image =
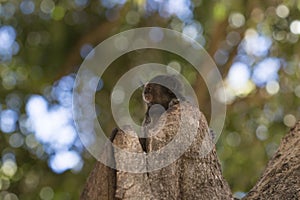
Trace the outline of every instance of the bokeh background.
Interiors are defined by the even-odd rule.
[[[84,58],[102,41],[115,34],[133,28],[149,26],[160,26],[181,32],[200,42],[215,61],[224,79],[226,98],[217,91],[213,94],[218,100],[227,104],[227,116],[223,132],[217,143],[218,154],[222,163],[224,174],[236,196],[240,197],[250,190],[258,179],[268,161],[278,146],[281,138],[300,117],[300,0],[294,0],[213,0],[67,0],[63,1],[51,0],[0,0],[0,7],[0,199],[9,200],[27,199],[56,200],[78,199],[87,177],[96,160],[85,150],[77,136],[72,117],[72,90],[76,72]],[[99,82],[96,97],[96,110],[102,126],[108,135],[115,125],[110,109],[110,91],[119,78],[130,69],[143,63],[156,62],[167,65],[179,71],[193,86],[198,96],[201,110],[210,118],[210,97],[202,79],[185,60],[167,52],[156,50],[146,49],[129,53],[117,59],[109,68]],[[145,110],[141,96],[141,90],[137,90],[131,99],[130,111],[133,118],[140,124]],[[124,38],[111,45],[122,48],[128,44],[128,40]],[[119,91],[120,99],[123,91]]]

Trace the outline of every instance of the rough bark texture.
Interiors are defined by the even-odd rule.
[[[184,199],[191,200],[195,199],[199,200],[204,199],[231,199],[231,192],[225,180],[223,179],[216,153],[214,148],[207,154],[205,154],[205,149],[209,150],[211,143],[210,137],[206,137],[208,133],[208,129],[206,121],[202,113],[196,111],[188,105],[182,104],[190,114],[179,112],[179,104],[173,106],[163,115],[157,130],[151,130],[156,133],[148,142],[148,148],[150,152],[161,151],[163,147],[173,140],[182,142],[181,138],[176,138],[175,133],[178,132],[180,116],[184,114],[184,119],[188,126],[193,126],[194,120],[200,115],[200,122],[196,137],[192,144],[184,154],[174,162],[166,167],[146,173],[133,173],[122,171],[116,171],[98,162],[88,178],[80,199],[83,200],[99,200],[128,199],[134,200],[143,199]],[[279,148],[273,157],[269,162],[261,178],[251,191],[243,199],[247,200],[262,199],[283,199],[292,200],[300,199],[300,122],[298,122],[282,140]],[[131,152],[141,153],[142,151],[138,138],[130,129],[125,129],[125,132],[119,130],[114,133],[115,138],[113,143],[121,149]],[[116,149],[108,148],[109,152],[104,155],[109,159],[114,158],[117,169],[125,165],[123,164],[134,163],[134,157],[130,158],[123,155]],[[145,156],[146,160],[140,160],[140,164],[132,167],[141,170],[153,167],[154,160],[150,160]],[[166,162],[175,155],[170,154],[165,160],[159,160],[159,162]],[[188,136],[189,127],[184,127]]]
[[[99,162],[97,162],[87,181],[84,189],[81,195],[81,200],[113,200],[115,195],[115,171]]]
[[[163,160],[165,162],[175,157],[178,152],[183,150],[185,143],[188,147],[180,157],[176,161],[164,168],[150,172],[149,173],[150,184],[153,196],[157,199],[189,199],[193,200],[220,199],[232,199],[230,189],[222,174],[221,169],[212,140],[205,117],[198,109],[186,102],[173,105],[161,119],[157,127],[158,131],[154,129],[149,142],[149,152],[158,152],[172,141],[175,143],[174,147]],[[156,162],[161,162],[161,160],[148,160],[148,166],[151,167]],[[195,135],[191,134],[195,131]]]
[[[98,163],[88,179],[86,186],[82,194],[81,199],[85,200],[90,199],[129,199],[133,200],[144,199],[188,199],[192,200],[221,199],[233,199],[227,183],[222,176],[221,169],[210,134],[206,120],[203,114],[189,103],[184,102],[175,104],[169,108],[167,112],[163,114],[157,126],[150,130],[152,136],[147,143],[149,151],[147,155],[142,159],[124,154],[124,150],[133,153],[143,153],[139,140],[136,134],[129,128],[124,129],[124,131],[119,130],[116,134],[113,143],[118,147],[113,150],[116,169],[125,169],[129,167],[132,171],[142,171],[149,170],[149,172],[141,173],[135,173],[119,170],[115,171]],[[158,158],[152,154],[161,154],[170,143],[174,143],[168,150],[167,154],[162,154],[163,156]],[[162,164],[163,168],[156,168]],[[176,160],[168,165],[171,160]],[[178,152],[184,152],[179,155]],[[188,145],[186,149],[184,145]]]
[[[124,151],[132,153],[139,153],[144,154],[138,138],[136,134],[128,128],[124,130],[124,132],[120,130],[117,134],[113,142],[119,149],[115,149],[114,153],[116,164],[116,169],[129,169],[132,171],[146,171],[146,157],[138,158],[124,154],[123,150]],[[125,171],[117,170],[116,177],[117,177],[115,197],[118,199],[127,200],[142,200],[153,199],[150,190],[148,178],[146,173],[133,173]]]
[[[246,200],[263,199],[276,199],[295,200],[300,199],[300,122],[298,122],[292,130],[283,138],[279,147],[277,151],[273,157],[269,162],[262,176],[258,182],[254,187],[248,194],[244,199]]]
[[[80,198],[82,200],[114,200],[115,198],[116,184],[116,172],[113,168],[108,167],[100,162],[97,162],[94,168],[88,178],[85,186]],[[112,147],[109,145],[107,149],[108,151],[102,155],[105,156],[105,159],[111,159],[113,158],[113,154]],[[114,136],[114,131],[113,134]],[[113,139],[112,137],[111,140]]]

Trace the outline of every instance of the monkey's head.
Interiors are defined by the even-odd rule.
[[[182,92],[182,85],[178,79],[174,76],[166,75],[159,75],[161,76],[157,76],[149,81],[144,87],[143,93],[143,97],[144,101],[148,104],[159,104],[163,106],[167,109],[171,100],[174,99],[183,99]]]

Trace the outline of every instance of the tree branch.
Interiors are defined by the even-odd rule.
[[[149,139],[149,154],[141,159],[134,153],[142,153],[142,148],[136,133],[129,128],[117,131],[115,136],[113,142],[118,148],[111,149],[107,155],[111,155],[115,162],[116,171],[105,166],[101,163],[97,163],[88,180],[81,196],[81,200],[107,199],[120,199],[124,200],[143,199],[147,200],[150,199],[160,200],[171,199],[195,199],[199,200],[216,199],[232,199],[232,195],[229,187],[222,175],[221,168],[217,156],[214,144],[204,115],[192,105],[186,102],[182,102],[171,106],[161,117],[157,126],[149,131],[154,134]],[[162,153],[171,142],[172,144],[166,155]],[[162,157],[152,156],[154,154],[163,155]],[[136,173],[144,170],[147,169],[146,173]],[[124,171],[128,167],[132,172]],[[178,159],[178,152],[182,152]],[[131,152],[134,154],[129,154],[125,152]],[[160,167],[163,162],[164,167]]]
[[[262,199],[300,199],[300,120],[289,132],[282,140],[280,145],[277,151],[273,157],[269,162],[262,176],[258,182],[243,200]]]

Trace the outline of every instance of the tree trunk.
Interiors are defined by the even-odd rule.
[[[114,169],[107,166],[100,162],[97,162],[94,168],[90,174],[88,178],[85,186],[82,192],[80,199],[83,200],[115,200],[116,184],[116,172]],[[114,159],[113,150],[111,143],[107,145],[106,151],[103,154],[103,159],[108,160],[109,163],[113,163],[115,164],[114,160],[110,159]],[[112,133],[110,140],[113,141],[115,136],[117,132],[116,128]]]
[[[162,151],[164,146],[170,143],[173,139],[179,148],[174,150],[174,155],[170,154],[162,160],[151,160],[150,157],[145,156],[145,160],[140,160],[138,165],[132,167],[138,171],[147,168],[148,172],[140,173],[129,172],[112,169],[98,162],[87,181],[85,187],[81,196],[81,200],[88,200],[103,199],[107,200],[116,199],[128,199],[132,200],[149,199],[182,199],[186,200],[217,199],[233,199],[227,183],[222,176],[221,169],[214,146],[210,148],[213,144],[211,141],[206,120],[202,113],[199,112],[189,105],[184,105],[185,109],[187,113],[181,113],[179,105],[174,105],[162,116],[157,133],[149,140],[148,145],[149,153]],[[294,128],[284,137],[277,152],[269,162],[261,178],[244,199],[246,200],[255,199],[300,199],[300,122],[298,122]],[[167,162],[175,156],[176,151],[180,151],[180,147],[182,142],[182,138],[176,136],[180,123],[181,115],[184,115],[184,123],[183,127],[186,139],[185,141],[189,141],[189,126],[192,127],[197,123],[192,119],[199,119],[199,126],[196,136],[187,150],[176,161],[165,167],[153,170],[156,162]],[[137,136],[133,134],[132,130],[128,129],[124,131],[117,131],[112,142],[120,148],[129,152],[141,153],[142,149]],[[130,157],[122,155],[120,151],[111,149],[111,154],[106,154],[115,160],[116,168],[122,168],[137,162]]]
[[[150,131],[152,135],[147,143],[148,154],[139,158],[123,152],[141,153],[143,155],[143,150],[139,141],[137,134],[129,128],[117,131],[113,137],[113,144],[119,148],[111,149],[112,156],[115,161],[115,168],[119,170],[111,169],[100,163],[97,163],[87,182],[81,197],[82,200],[103,199],[112,199],[112,195],[115,199],[129,199],[133,200],[148,199],[193,199],[197,200],[218,199],[232,199],[230,189],[222,174],[220,166],[209,129],[204,115],[192,105],[186,102],[176,103],[172,106],[161,116],[158,124]],[[164,154],[165,146],[169,146],[169,150]],[[111,156],[109,153],[107,157]]]
[[[298,122],[292,130],[283,138],[279,147],[277,151],[273,157],[269,162],[262,176],[258,182],[248,194],[244,199],[246,200],[255,199],[283,199],[287,200],[292,199],[300,199],[300,122]]]

